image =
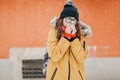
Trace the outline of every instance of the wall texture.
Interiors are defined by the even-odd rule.
[[[63,8],[64,4],[67,1],[65,0],[0,0],[0,58],[9,58],[9,52],[10,48],[15,47],[44,47],[45,45],[45,40],[46,40],[49,29],[53,26],[50,25],[50,20],[55,16],[59,16],[60,13]],[[119,35],[120,27],[120,0],[73,0],[78,8],[80,15],[80,20],[91,26],[93,33],[93,37],[89,39],[88,38],[89,52],[89,56],[92,57],[120,57],[120,53],[119,55],[120,49],[119,45],[120,43],[120,33]]]

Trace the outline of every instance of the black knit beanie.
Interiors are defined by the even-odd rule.
[[[65,17],[75,17],[79,22],[79,15],[78,11],[73,2],[70,1],[65,4],[63,9],[60,15],[60,19],[64,18]]]

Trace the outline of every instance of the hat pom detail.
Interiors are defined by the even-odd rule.
[[[60,19],[62,19],[66,17],[72,17],[77,18],[75,19],[79,21],[79,16],[78,9],[77,8],[71,0],[67,0],[66,4],[65,4],[63,9],[60,14]]]

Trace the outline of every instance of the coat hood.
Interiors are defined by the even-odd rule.
[[[82,35],[88,38],[92,36],[92,31],[90,26],[86,24],[81,21],[79,21],[79,23],[82,28]],[[56,25],[56,23],[59,18],[60,17],[55,17],[50,21],[52,22],[50,22],[53,27],[57,26]]]

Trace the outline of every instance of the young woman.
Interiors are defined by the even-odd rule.
[[[64,7],[64,8],[61,13],[59,18],[56,23],[56,26],[49,31],[47,42],[47,46],[49,57],[48,63],[47,67],[46,80],[86,80],[85,76],[84,62],[87,57],[87,49],[85,39],[86,41],[86,34],[82,35],[82,31],[81,28],[79,21],[79,14],[77,9],[74,5],[73,2],[67,2]]]

